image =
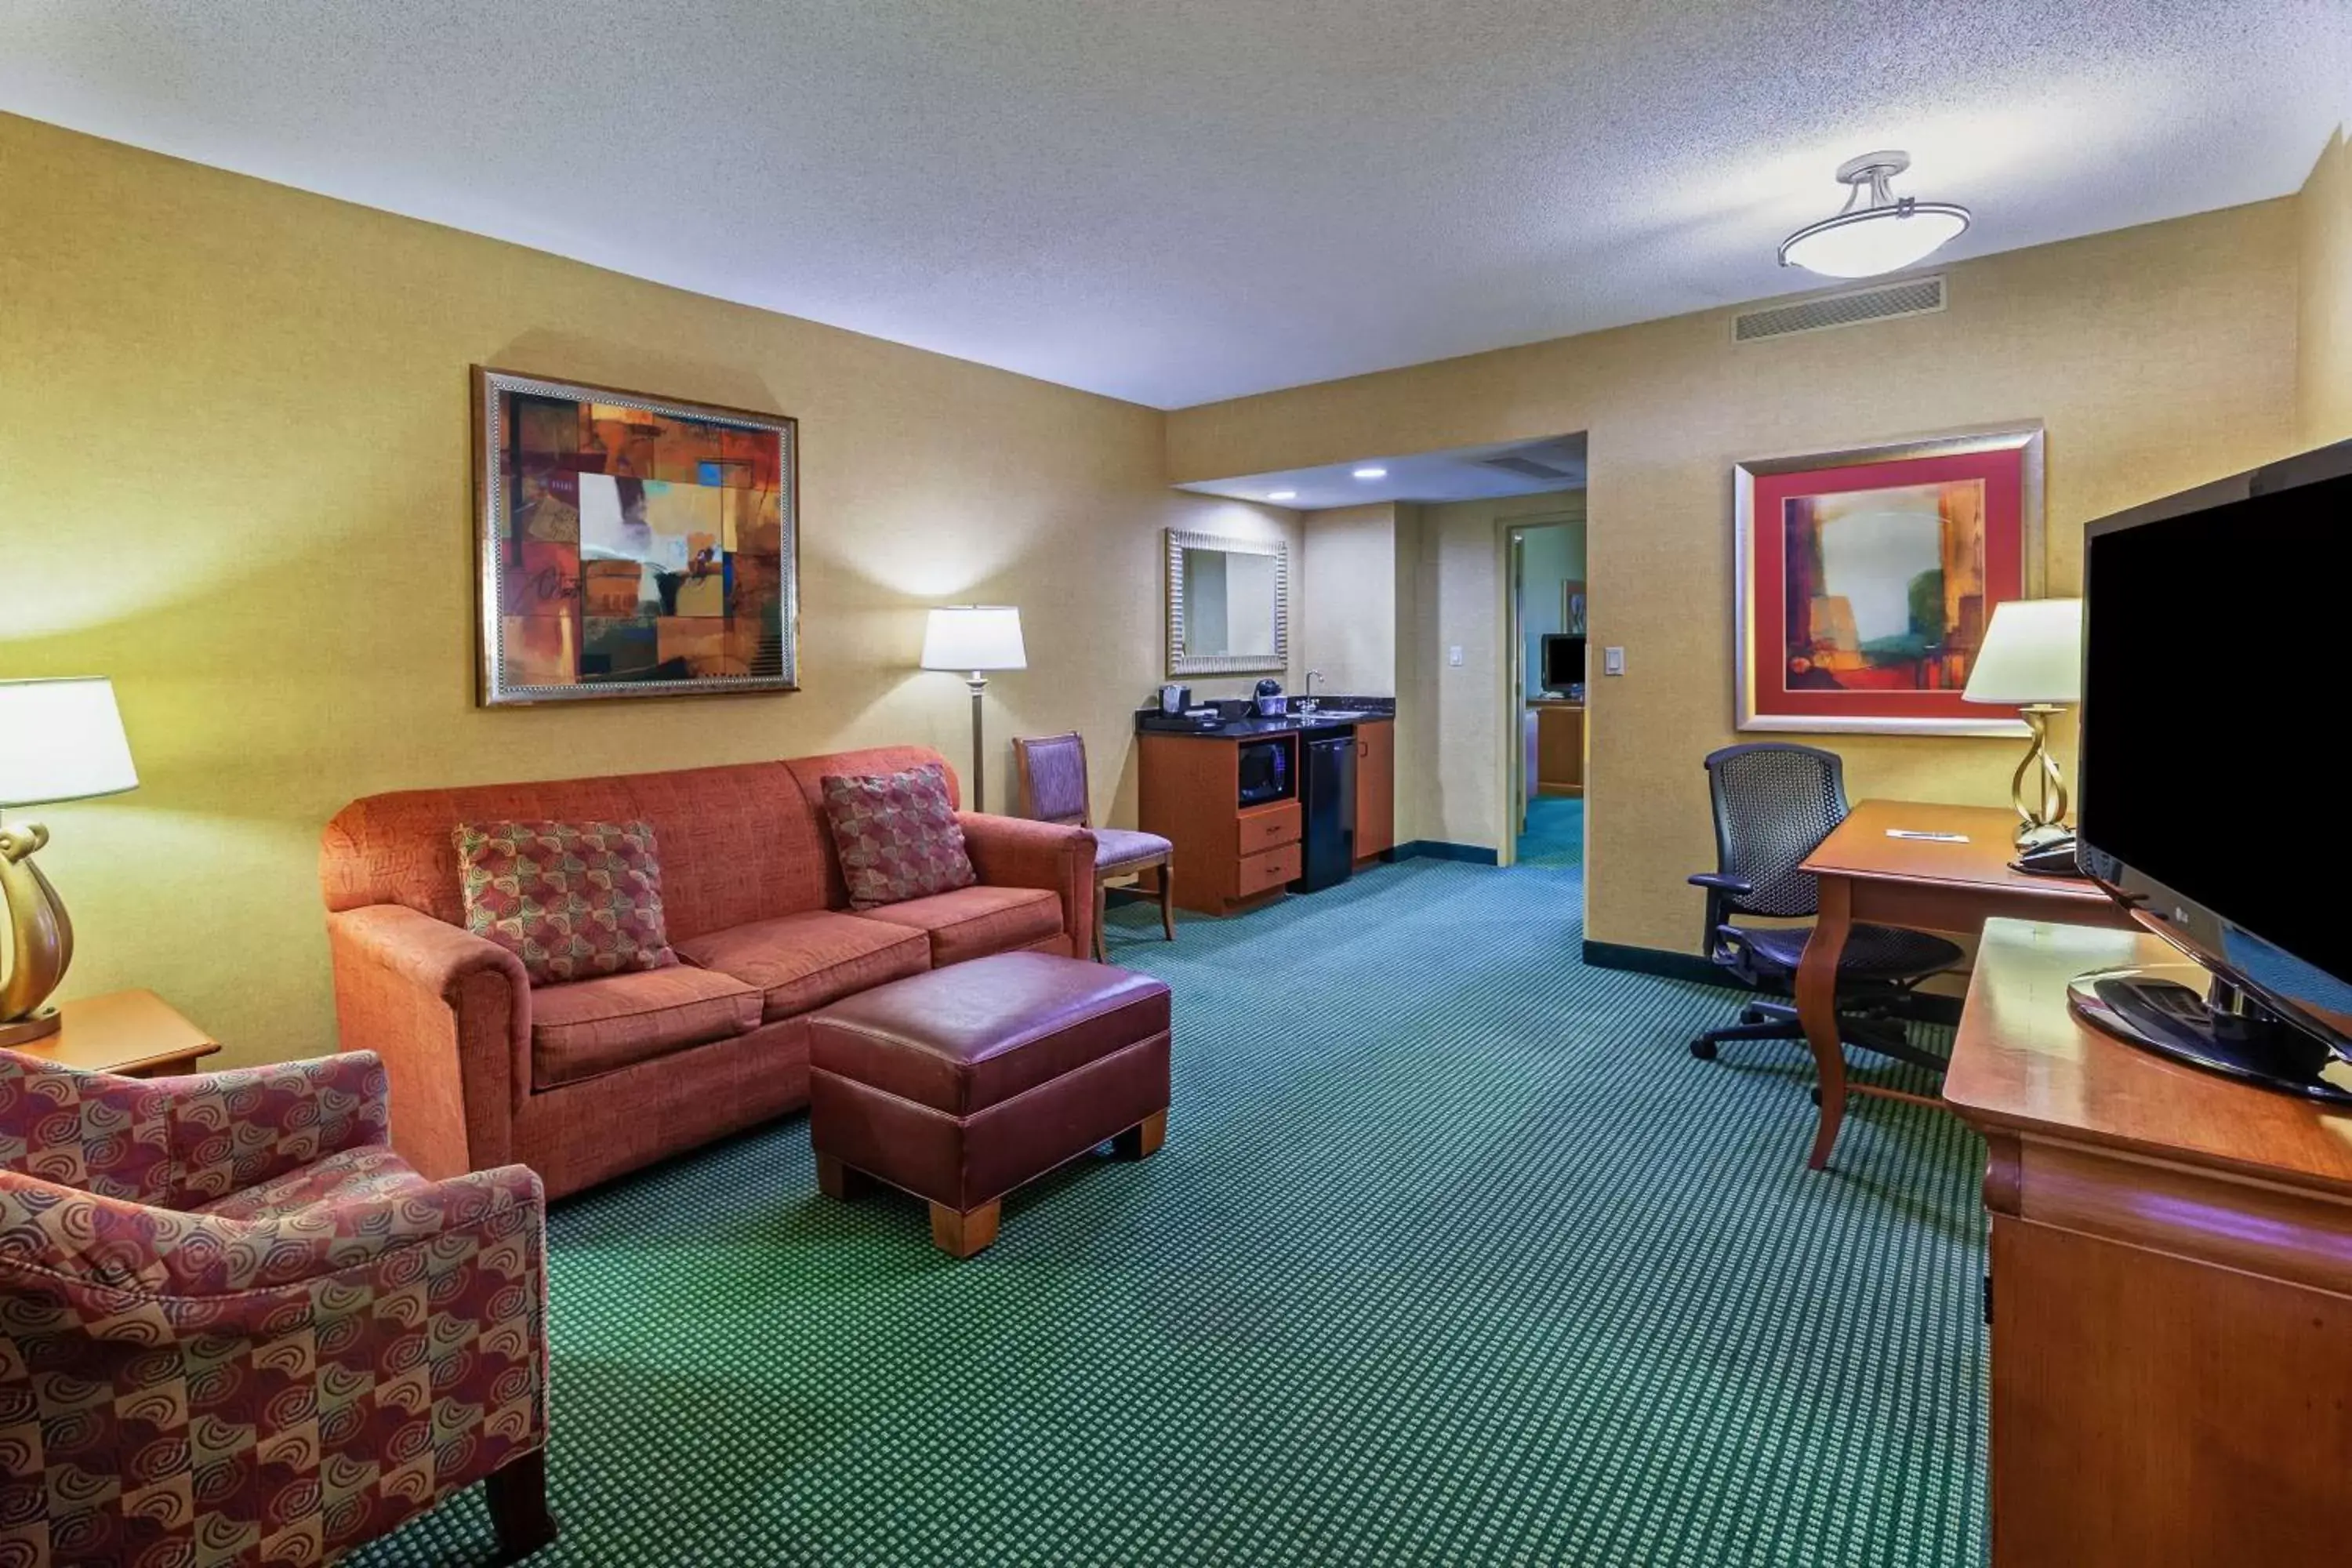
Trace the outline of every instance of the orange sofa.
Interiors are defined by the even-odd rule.
[[[834,1000],[908,975],[994,952],[1029,950],[1082,958],[1092,943],[1094,840],[1087,829],[960,812],[979,886],[853,914],[820,803],[824,775],[888,773],[944,760],[926,748],[881,748],[779,762],[589,779],[402,792],[353,801],[326,827],[320,859],[341,1048],[376,1052],[391,1077],[397,1151],[427,1178],[523,1163],[558,1197],[807,1104],[808,1014]],[[466,931],[453,827],[461,820],[649,821],[656,831],[668,937],[680,965],[533,989],[512,952]]]

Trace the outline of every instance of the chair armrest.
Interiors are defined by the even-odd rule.
[[[512,1118],[530,1089],[530,991],[519,957],[493,942],[403,905],[373,905],[330,914],[327,919],[341,1044],[344,1051],[371,1050],[383,1058],[398,1111],[392,1123],[392,1142],[418,1172],[434,1178],[504,1164],[510,1159]]]
[[[994,886],[1037,888],[1055,892],[1062,901],[1064,928],[1072,940],[1074,955],[1084,956],[1092,951],[1093,936],[1096,842],[1092,832],[1078,826],[961,811],[957,815],[975,871],[982,883]]]
[[[147,1080],[164,1097],[173,1167],[166,1207],[184,1208],[251,1187],[341,1151],[389,1142],[388,1079],[378,1056],[362,1051],[311,1059]]]
[[[1723,873],[1702,873],[1687,877],[1688,884],[1735,897],[1743,897],[1754,893],[1754,885],[1746,879]]]
[[[88,1194],[0,1169],[0,1281],[11,1333],[75,1333],[144,1345],[196,1335],[277,1338],[317,1321],[373,1311],[383,1297],[453,1268],[487,1268],[538,1292],[543,1289],[544,1190],[535,1172],[509,1165],[383,1195],[346,1199],[256,1222],[173,1211]],[[438,1300],[464,1300],[465,1293],[436,1291]]]

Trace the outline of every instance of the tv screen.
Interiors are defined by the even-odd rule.
[[[2217,488],[2210,500],[2162,504],[2092,526],[2086,540],[2080,823],[2084,863],[2194,956],[2339,1039],[2352,1026],[2352,929],[2338,868],[2352,782],[2341,765],[2352,714],[2341,670],[2352,623],[2352,447],[2340,462],[2305,467],[2303,482],[2265,485],[2268,469]]]
[[[1585,680],[1586,637],[1551,633],[1544,637],[1542,647],[1543,672],[1542,679],[1545,689],[1559,691]]]

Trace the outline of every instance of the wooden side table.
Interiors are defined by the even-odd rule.
[[[56,1033],[15,1048],[22,1055],[45,1058],[65,1067],[140,1078],[157,1077],[193,1071],[200,1059],[219,1050],[219,1043],[152,993],[143,988],[58,1003],[60,1027]]]

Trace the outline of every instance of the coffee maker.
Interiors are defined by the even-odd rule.
[[[1280,682],[1273,678],[1265,678],[1256,682],[1255,700],[1255,709],[1257,715],[1264,718],[1279,718],[1286,715],[1287,707]]]

